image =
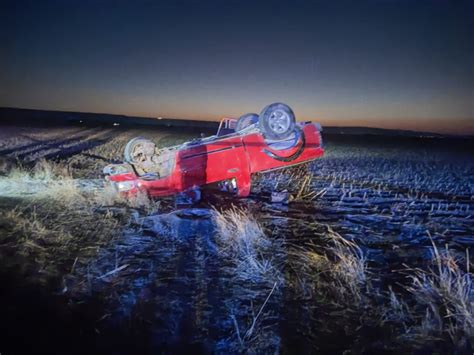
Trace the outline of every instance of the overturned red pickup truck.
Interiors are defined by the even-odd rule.
[[[142,191],[153,197],[166,196],[188,191],[210,184],[221,183],[233,190],[241,197],[249,196],[251,186],[251,173],[269,171],[296,165],[310,161],[322,156],[323,152],[320,124],[308,122],[295,123],[295,116],[290,107],[281,103],[274,103],[264,108],[260,115],[251,113],[241,116],[238,120],[227,118],[222,120],[216,135],[207,138],[197,139],[173,147],[158,149],[153,142],[144,138],[134,138],[125,146],[125,163],[109,165],[103,169],[107,180],[121,193],[131,194]]]

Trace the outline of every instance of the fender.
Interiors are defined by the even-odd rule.
[[[304,150],[306,143],[305,135],[304,134],[303,129],[302,131],[300,127],[295,127],[300,137],[301,142],[300,146],[296,152],[289,156],[280,156],[277,154],[267,149],[263,149],[263,152],[270,157],[276,160],[284,162],[289,162],[294,160],[298,158]]]

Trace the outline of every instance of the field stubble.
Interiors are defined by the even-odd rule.
[[[144,195],[128,201],[116,197],[98,178],[104,164],[121,160],[123,147],[133,136],[147,136],[163,147],[191,138],[191,134],[137,130],[67,129],[55,131],[22,130],[1,139],[0,150],[8,174],[0,179],[1,196],[0,231],[2,267],[26,282],[40,285],[68,300],[61,312],[73,312],[97,297],[101,303],[93,322],[81,324],[82,328],[93,329],[83,341],[98,342],[103,351],[128,351],[127,342],[140,343],[143,351],[193,349],[203,352],[341,352],[347,350],[358,352],[420,349],[467,352],[473,347],[473,316],[472,261],[468,250],[473,244],[474,221],[472,217],[474,178],[474,163],[471,157],[442,147],[430,149],[328,140],[326,156],[316,162],[291,169],[255,176],[251,198],[242,200],[220,195],[209,195],[193,209],[176,210],[173,199],[151,200]],[[289,204],[270,204],[270,194],[275,190],[289,192]]]

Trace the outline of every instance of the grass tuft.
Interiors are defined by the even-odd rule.
[[[330,271],[334,284],[334,288],[341,297],[360,302],[363,297],[362,293],[367,283],[367,260],[359,246],[355,242],[347,240],[330,228],[329,227],[326,236],[330,244],[329,253],[329,258],[332,259],[330,267]]]
[[[236,264],[239,278],[247,280],[267,279],[271,284],[281,277],[281,276],[273,264],[273,258],[269,252],[274,247],[275,241],[272,241],[266,237],[262,227],[253,217],[249,215],[249,211],[234,207],[228,210],[219,212],[215,209],[215,221],[217,229],[218,243],[221,248],[221,254],[231,258]]]
[[[23,167],[17,167],[13,169],[4,177],[0,178],[0,184],[3,195],[8,196],[12,196],[25,197],[35,199],[49,199],[62,204],[73,204],[84,203],[85,200],[66,166],[44,160],[40,160],[33,168],[29,170]]]
[[[467,265],[464,271],[462,266],[463,262],[454,256],[448,248],[441,252],[431,239],[432,245],[432,256],[433,266],[427,271],[419,269],[412,270],[411,278],[412,283],[408,290],[415,298],[417,307],[425,310],[418,330],[421,334],[439,336],[448,335],[454,344],[462,343],[467,339],[474,340],[474,299],[473,276],[469,268],[469,256],[467,255]]]

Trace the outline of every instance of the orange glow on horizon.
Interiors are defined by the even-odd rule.
[[[296,110],[297,121],[308,121],[319,122],[323,126],[344,127],[359,127],[414,131],[438,133],[443,134],[466,135],[474,135],[474,118],[429,118],[425,117],[403,118],[391,117],[369,118],[341,118],[318,116],[299,115]],[[251,110],[240,109],[228,110],[216,105],[208,108],[209,110],[197,109],[191,113],[183,109],[180,113],[173,110],[166,110],[154,112],[137,110],[105,110],[104,107],[97,107],[85,110],[74,106],[64,106],[55,108],[45,107],[16,107],[19,108],[57,111],[80,112],[104,114],[123,115],[133,117],[157,118],[159,117],[172,119],[210,121],[219,121],[224,117],[229,117],[238,118],[242,113],[235,114],[235,112],[250,112]],[[204,115],[202,114],[203,111],[212,112],[223,112],[220,114],[211,113]]]
[[[444,134],[467,135],[474,135],[474,119],[458,118],[382,118],[378,119],[374,118],[345,118],[341,119],[337,118],[313,117],[304,117],[297,117],[297,121],[308,121],[319,122],[322,126],[347,127],[361,127],[413,131],[428,132]],[[143,115],[134,114],[133,116],[153,117],[162,117],[166,118],[211,121],[219,121],[224,117],[232,117],[237,118],[240,116],[226,113],[216,115],[208,115],[204,116],[199,114],[191,115],[187,117],[180,117],[170,114],[163,114],[152,116],[144,112]]]

